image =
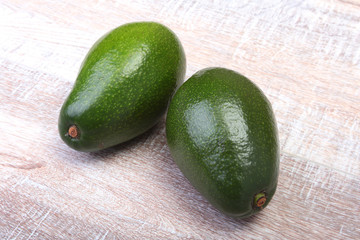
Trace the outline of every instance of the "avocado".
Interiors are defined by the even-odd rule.
[[[165,113],[170,99],[178,86],[183,82],[186,65],[184,50],[177,36],[169,29],[163,25],[153,22],[136,22],[123,25],[107,33],[94,44],[83,61],[78,75],[72,90],[61,108],[58,124],[59,132],[62,139],[67,145],[76,150],[90,152],[107,148],[134,138],[154,126]]]
[[[267,206],[275,192],[277,184],[279,164],[279,143],[276,123],[270,102],[259,88],[251,81],[237,72],[222,68],[207,68],[196,73],[179,88],[170,103],[166,119],[166,136],[171,155],[181,171],[193,186],[215,207],[227,215],[242,218],[251,216]]]

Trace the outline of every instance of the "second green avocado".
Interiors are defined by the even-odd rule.
[[[236,72],[222,68],[209,68],[197,72],[180,87],[172,99],[168,110],[166,122],[166,130],[167,140],[172,157],[183,173],[198,191],[206,197],[210,203],[228,215],[242,218],[250,216],[265,208],[270,201],[275,192],[277,184],[279,163],[279,145],[276,122],[270,103],[260,89],[247,78]]]
[[[59,133],[64,142],[71,147],[80,151],[97,151],[124,142],[137,136],[155,125],[165,112],[170,98],[176,89],[182,82],[185,74],[186,62],[183,47],[174,33],[166,27],[158,23],[152,22],[138,22],[123,25],[111,31],[96,42],[87,55],[82,65],[78,76],[71,92],[62,107],[59,118]]]

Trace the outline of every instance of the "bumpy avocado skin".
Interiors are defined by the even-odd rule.
[[[186,63],[183,47],[174,33],[166,27],[158,23],[152,22],[137,22],[123,25],[107,33],[93,45],[83,62],[73,88],[61,109],[58,124],[59,132],[62,139],[67,145],[76,150],[88,152],[104,149],[129,140],[139,135],[155,125],[165,112],[171,97],[176,89],[182,82],[184,78]],[[76,125],[78,132],[78,136],[74,138],[69,136],[68,131],[71,125]]]
[[[196,73],[181,86],[173,97],[168,110],[166,122],[166,132],[167,140],[172,157],[180,169],[193,186],[214,206],[227,215],[242,218],[248,217],[265,208],[275,193],[278,178],[279,160],[279,143],[276,122],[270,103],[260,89],[253,83],[245,77],[236,72],[222,68],[207,68]],[[265,193],[266,201],[261,207],[257,207],[253,198],[259,193]]]

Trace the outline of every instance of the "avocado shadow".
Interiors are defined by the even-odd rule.
[[[120,152],[127,151],[128,151],[139,146],[145,142],[150,137],[152,137],[158,133],[164,126],[164,122],[165,121],[161,120],[148,130],[138,136],[127,141],[114,146],[109,148],[94,152],[90,152],[88,153],[92,160],[97,161],[106,161],[112,159],[111,156],[113,156]]]
[[[172,158],[168,146],[166,146],[163,151],[156,154],[157,160],[164,162],[168,167],[164,169],[164,173],[169,177],[165,179],[170,180],[170,184],[173,185],[172,189],[175,200],[176,201],[171,203],[179,206],[176,207],[186,213],[186,217],[181,221],[183,221],[190,226],[196,222],[201,222],[201,226],[206,226],[206,229],[211,229],[215,232],[234,232],[245,229],[249,229],[261,213],[244,219],[230,217],[224,214],[211,205],[191,184],[181,172]],[[163,132],[165,125],[165,118],[162,118],[158,123],[142,134],[128,141],[100,151],[87,153],[90,157],[90,161],[102,161],[107,162],[116,160],[120,152],[127,152],[138,148],[150,138],[160,135],[161,142],[166,143],[166,137]],[[126,161],[126,156],[120,160],[122,161]],[[154,149],[157,151],[160,149]]]

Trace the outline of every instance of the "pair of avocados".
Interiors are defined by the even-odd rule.
[[[279,147],[276,123],[270,103],[259,88],[247,78],[233,71],[222,68],[207,68],[196,73],[179,88],[184,79],[186,63],[183,47],[174,33],[163,25],[153,22],[138,22],[123,25],[111,31],[98,40],[90,50],[82,64],[73,89],[63,105],[59,117],[59,133],[64,142],[72,148],[79,151],[90,152],[107,148],[134,138],[155,125],[167,110],[166,127],[166,136],[172,157],[185,176],[202,195],[212,204],[227,215],[238,217],[247,217],[261,210],[268,204],[276,190],[279,164]]]

